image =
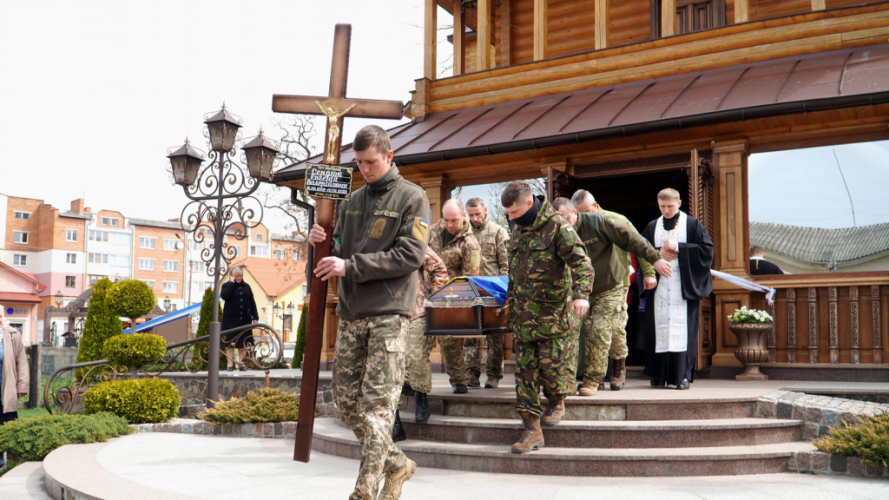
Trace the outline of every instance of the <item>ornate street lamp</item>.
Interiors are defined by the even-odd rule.
[[[228,271],[229,265],[237,256],[237,248],[226,241],[227,234],[240,241],[247,237],[247,231],[261,224],[263,213],[262,203],[253,196],[262,180],[270,180],[279,149],[275,143],[264,136],[261,130],[258,136],[240,145],[245,154],[242,163],[246,163],[246,168],[235,161],[242,120],[227,110],[224,103],[220,111],[205,116],[205,134],[210,152],[206,154],[192,147],[187,140],[182,147],[168,149],[169,169],[175,184],[180,185],[190,201],[183,210],[180,222],[183,231],[193,233],[193,240],[204,249],[198,254],[206,266],[207,274],[214,279],[213,313],[210,329],[209,353],[217,353],[220,349],[219,296],[221,279]],[[207,396],[209,405],[218,400],[219,356],[209,355]],[[205,157],[211,162],[207,165],[202,165]],[[203,245],[205,239],[210,241]]]
[[[165,311],[168,313],[170,312],[171,301],[170,300],[168,296],[166,296],[163,302]]]
[[[292,303],[293,302],[289,303],[286,309],[287,309],[287,314],[291,316],[293,315],[294,311],[294,307]]]
[[[281,307],[278,303],[275,303],[273,307],[273,312],[275,315],[276,316],[280,317]]]
[[[63,299],[63,297],[60,290],[59,290],[56,295],[55,298],[56,304],[57,306],[61,306]]]

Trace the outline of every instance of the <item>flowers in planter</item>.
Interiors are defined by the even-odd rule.
[[[740,309],[736,309],[734,313],[728,317],[730,324],[767,324],[773,322],[772,316],[765,311],[752,309],[748,309],[743,305]]]

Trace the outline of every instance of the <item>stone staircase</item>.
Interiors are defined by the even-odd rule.
[[[469,395],[455,395],[439,391],[429,395],[432,418],[423,424],[415,424],[409,398],[403,399],[401,416],[409,439],[397,444],[421,467],[479,472],[581,476],[695,476],[757,474],[787,472],[789,461],[799,453],[816,449],[810,442],[802,440],[803,424],[802,420],[754,418],[757,395],[734,396],[730,390],[724,396],[714,395],[714,391],[683,391],[646,389],[647,381],[634,380],[621,392],[606,391],[595,398],[570,397],[566,402],[566,414],[560,425],[544,428],[546,446],[540,450],[522,455],[511,453],[510,446],[521,434],[521,425],[514,408],[514,393],[509,389],[471,391]],[[360,458],[360,448],[351,431],[334,419],[320,419],[316,422],[313,448],[323,453],[356,459]]]

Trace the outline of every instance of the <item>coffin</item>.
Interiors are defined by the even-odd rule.
[[[432,336],[442,335],[463,336],[476,336],[507,332],[506,322],[507,310],[499,300],[469,279],[461,277],[452,279],[444,286],[427,297],[425,302],[426,320],[425,335]]]

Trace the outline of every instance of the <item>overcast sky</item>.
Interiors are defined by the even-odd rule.
[[[84,196],[90,208],[118,210],[128,217],[162,220],[178,217],[186,201],[180,188],[170,185],[165,152],[189,136],[195,146],[204,149],[202,115],[218,110],[223,101],[244,119],[244,138],[255,135],[261,126],[275,137],[271,99],[274,93],[326,95],[335,23],[353,23],[348,95],[353,97],[408,101],[416,79],[422,76],[423,0],[336,0],[310,1],[156,0],[148,2],[81,0],[0,0],[0,67],[3,71],[0,98],[0,143],[3,159],[0,194],[41,199],[59,208],[69,208],[70,201]],[[831,228],[852,225],[851,206],[830,149],[799,155],[795,152],[751,157],[751,219]],[[889,145],[837,147],[841,163],[849,168],[846,179],[859,212],[858,225],[889,220],[880,189],[889,184]],[[343,135],[347,141],[369,120],[347,119]],[[439,57],[442,66],[448,64],[450,45],[440,36]],[[487,194],[487,187],[468,189],[465,197]],[[450,24],[450,16],[440,10],[439,25]],[[387,129],[397,124],[391,121],[376,121]]]

